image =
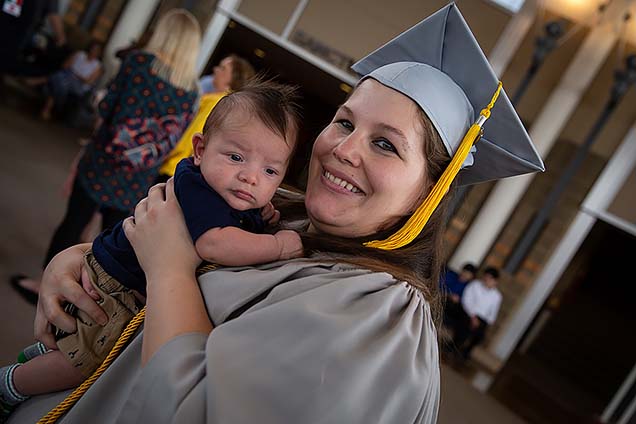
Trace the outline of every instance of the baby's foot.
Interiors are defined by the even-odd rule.
[[[22,364],[14,364],[0,368],[0,423],[4,423],[18,404],[28,399],[28,396],[25,396],[18,392],[13,381],[13,374],[16,368],[17,368]]]
[[[49,351],[43,343],[38,342],[25,348],[18,356],[18,363],[24,363],[28,361]]]
[[[1,399],[0,401],[0,424],[2,424],[6,422],[11,414],[15,408],[15,406],[10,405],[6,404]]]

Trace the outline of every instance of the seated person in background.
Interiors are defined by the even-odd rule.
[[[285,173],[297,139],[299,115],[294,88],[271,82],[256,82],[224,98],[207,120],[203,135],[198,133],[193,136],[194,157],[184,159],[179,163],[174,179],[174,190],[199,257],[206,261],[231,266],[252,265],[286,259],[302,255],[302,244],[298,233],[283,229],[273,234],[263,234],[266,221],[278,221],[279,215],[270,202]],[[78,385],[92,374],[104,360],[128,323],[140,309],[134,290],[146,295],[146,278],[125,232],[132,216],[99,235],[86,255],[82,276],[82,284],[89,292],[100,293],[101,306],[111,318],[105,326],[97,325],[87,314],[76,313],[78,332],[60,337],[57,343],[58,350],[47,351],[41,343],[28,347],[21,355],[22,365],[16,364],[0,369],[0,407],[9,412],[16,403],[34,395],[67,389]],[[163,196],[162,190],[151,190],[148,197]],[[137,204],[136,213],[146,206],[146,201]]]
[[[502,295],[496,288],[499,277],[499,272],[497,268],[489,267],[484,270],[482,280],[478,279],[474,280],[467,285],[462,295],[460,317],[456,322],[453,342],[464,360],[469,359],[471,350],[483,340],[487,328],[495,322],[502,300]]]
[[[477,269],[472,263],[466,263],[459,274],[449,269],[445,274],[445,278],[442,285],[442,289],[445,295],[445,304],[443,322],[447,327],[453,328],[457,319],[461,316],[462,308],[460,301],[465,288],[476,277]]]
[[[192,138],[195,133],[201,132],[208,116],[220,100],[230,92],[241,89],[254,74],[254,68],[245,60],[233,54],[224,59],[215,67],[211,78],[209,92],[201,87],[202,94],[197,112],[193,119],[173,149],[168,155],[159,169],[159,174],[156,182],[164,182],[174,175],[177,164],[184,158],[192,156]]]
[[[59,13],[58,0],[31,0],[26,2],[20,1],[5,1],[0,12],[0,57],[0,75],[7,73],[12,74],[23,75],[23,64],[19,57],[29,47],[38,28],[45,20],[50,25],[56,45],[60,48],[66,44],[66,37],[62,18]]]
[[[64,63],[63,68],[48,77],[43,77],[31,78],[26,80],[27,84],[34,86],[45,84],[45,91],[47,98],[44,106],[41,112],[42,119],[49,120],[54,107],[63,107],[69,94],[81,96],[90,91],[101,76],[103,72],[103,68],[101,60],[102,50],[102,44],[93,41],[88,47],[87,52],[83,51],[79,51],[70,56],[68,60]]]

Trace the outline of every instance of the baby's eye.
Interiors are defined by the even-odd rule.
[[[393,144],[387,140],[382,138],[374,141],[372,142],[381,149],[385,151],[391,152],[397,154],[397,150]]]
[[[272,168],[268,168],[264,171],[269,175],[278,175],[278,171]]]
[[[340,119],[335,122],[339,125],[339,126],[349,131],[353,131],[354,130],[354,126],[353,125],[349,120],[344,119]]]
[[[229,154],[230,159],[235,162],[242,162],[243,160],[241,156],[237,154]]]

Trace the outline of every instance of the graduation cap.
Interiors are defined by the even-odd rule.
[[[455,3],[451,3],[354,64],[352,69],[363,76],[360,81],[371,78],[411,98],[427,115],[438,132],[449,154],[453,160],[427,198],[401,231],[383,241],[368,242],[368,246],[386,249],[398,248],[409,243],[417,236],[456,176],[459,186],[544,170],[543,162],[534,147],[520,119]]]

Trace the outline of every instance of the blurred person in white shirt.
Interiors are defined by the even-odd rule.
[[[456,323],[453,341],[460,354],[462,359],[468,359],[473,348],[483,341],[486,332],[489,326],[495,322],[501,305],[502,296],[497,287],[499,276],[499,270],[490,266],[485,270],[481,279],[476,279],[468,284],[463,293],[461,300],[463,315]]]

